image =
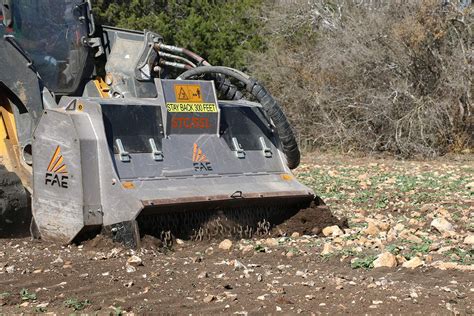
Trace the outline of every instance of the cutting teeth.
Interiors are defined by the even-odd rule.
[[[170,247],[174,239],[178,238],[187,240],[200,241],[228,238],[248,239],[257,236],[265,236],[270,234],[273,226],[278,224],[295,214],[301,208],[293,206],[287,207],[276,207],[238,208],[223,210],[201,210],[189,212],[172,212],[156,215],[140,215],[137,220],[141,236],[150,235],[159,238],[163,241],[164,245]]]

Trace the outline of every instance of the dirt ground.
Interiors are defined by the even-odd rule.
[[[123,313],[214,314],[300,313],[305,314],[474,314],[474,253],[473,249],[474,217],[474,156],[459,156],[419,162],[384,159],[350,158],[325,154],[306,158],[296,173],[300,180],[313,188],[327,204],[298,214],[290,221],[274,229],[271,236],[259,239],[206,242],[177,241],[172,250],[161,249],[153,238],[145,238],[142,249],[133,251],[99,237],[79,245],[62,246],[23,237],[0,240],[0,313],[82,313],[119,314]]]

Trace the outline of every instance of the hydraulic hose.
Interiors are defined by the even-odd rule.
[[[265,112],[271,119],[280,138],[282,145],[283,152],[286,158],[288,167],[292,169],[296,168],[300,162],[300,153],[296,139],[290,124],[281,107],[269,92],[258,81],[239,71],[231,68],[218,66],[203,66],[201,67],[197,67],[184,72],[176,79],[181,80],[185,80],[200,75],[208,74],[223,75],[234,78],[236,80],[244,84],[246,89],[262,106]]]

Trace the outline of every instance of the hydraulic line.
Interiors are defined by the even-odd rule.
[[[177,79],[180,80],[185,80],[199,75],[210,74],[221,74],[232,78],[244,84],[247,90],[262,106],[268,116],[272,119],[281,141],[284,153],[286,157],[288,167],[292,169],[296,168],[300,162],[300,153],[294,133],[288,120],[277,101],[272,96],[258,81],[239,71],[231,68],[219,66],[204,66],[191,69],[181,74]]]
[[[176,60],[181,61],[189,65],[194,68],[196,67],[196,64],[195,64],[188,59],[181,56],[176,55],[168,53],[161,51],[158,52],[158,53],[160,57],[173,59]]]

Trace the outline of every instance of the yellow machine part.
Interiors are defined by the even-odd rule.
[[[110,92],[110,88],[106,83],[101,77],[97,77],[95,81],[94,79],[94,83],[99,93],[102,98],[108,98],[110,97],[109,92]]]
[[[0,92],[0,164],[3,164],[9,171],[14,172],[18,175],[26,189],[31,189],[31,169],[21,163],[21,149],[18,143],[17,131],[14,116],[10,102],[6,96]]]

